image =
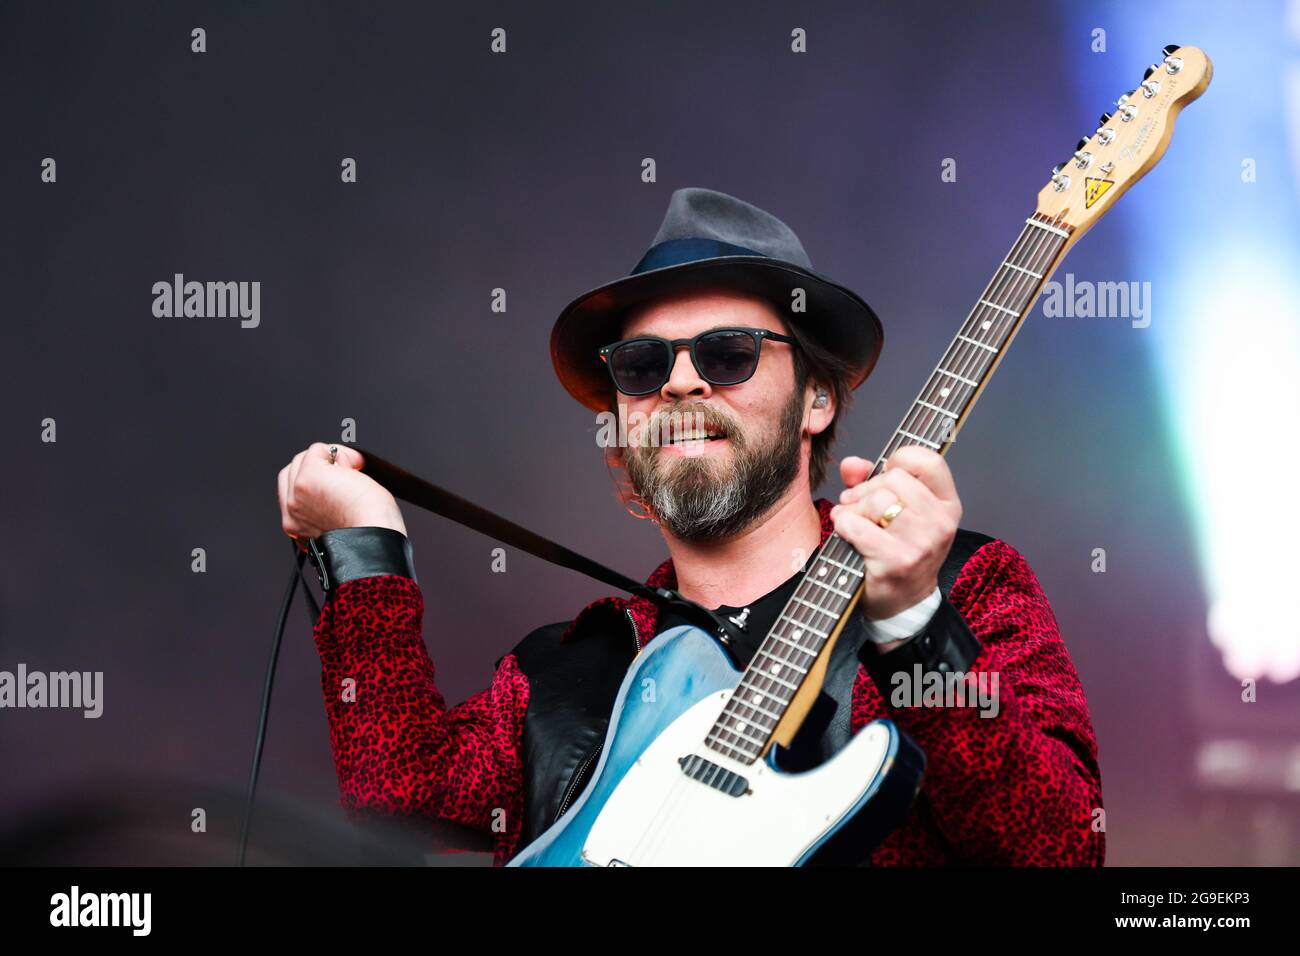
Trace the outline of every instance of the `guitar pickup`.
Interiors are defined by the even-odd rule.
[[[746,778],[732,771],[726,769],[702,757],[693,754],[678,759],[679,764],[686,776],[712,787],[729,796],[737,797],[749,792],[748,782]]]

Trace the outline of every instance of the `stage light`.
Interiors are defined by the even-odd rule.
[[[1155,307],[1150,327],[1135,330],[1152,356],[1172,453],[1177,457],[1181,499],[1190,522],[1207,609],[1207,633],[1230,675],[1285,683],[1300,678],[1300,621],[1292,611],[1295,542],[1300,539],[1300,503],[1295,500],[1300,461],[1295,425],[1300,366],[1300,176],[1300,0],[1265,5],[1248,17],[1227,15],[1212,5],[1154,9],[1142,4],[1113,9],[1105,24],[1108,49],[1075,74],[1089,105],[1115,100],[1115,79],[1109,65],[1143,58],[1169,39],[1203,46],[1216,64],[1214,86],[1178,124],[1179,151],[1135,189],[1110,226],[1129,253],[1112,278],[1136,278],[1153,284]],[[1095,29],[1093,13],[1077,10],[1075,28]]]
[[[1267,678],[1280,683],[1300,678],[1300,620],[1285,611],[1295,587],[1291,555],[1300,536],[1300,508],[1293,495],[1300,469],[1300,444],[1296,443],[1295,397],[1300,371],[1300,323],[1296,304],[1300,289],[1288,264],[1268,248],[1247,246],[1244,234],[1229,233],[1226,244],[1210,249],[1204,266],[1175,277],[1182,307],[1166,321],[1177,327],[1159,338],[1164,384],[1181,457],[1189,507],[1193,510],[1200,562],[1209,601],[1208,634],[1236,678]]]

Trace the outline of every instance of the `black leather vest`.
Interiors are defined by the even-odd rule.
[[[589,783],[601,750],[619,687],[637,651],[633,622],[629,614],[610,605],[593,609],[588,620],[564,642],[560,640],[568,622],[547,625],[532,632],[512,651],[531,688],[523,729],[524,791],[524,826],[519,850],[535,840],[569,808]],[[791,770],[816,766],[843,747],[850,739],[851,691],[860,666],[858,651],[867,635],[860,615],[854,615],[832,650],[822,693],[781,763]],[[939,587],[945,598],[970,555],[993,538],[960,528],[939,575]],[[646,644],[652,635],[641,636]]]

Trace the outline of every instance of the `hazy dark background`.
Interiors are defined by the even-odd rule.
[[[0,811],[9,821],[102,781],[163,772],[237,788],[246,777],[265,659],[291,556],[277,519],[275,473],[308,442],[338,440],[341,418],[357,420],[357,443],[598,559],[642,577],[665,555],[655,529],[621,511],[595,445],[595,421],[555,381],[546,349],[553,316],[575,295],[631,269],[655,233],[672,189],[693,184],[729,191],[777,214],[798,230],[818,269],[862,293],[884,319],[887,347],[847,420],[837,452],[875,456],[1011,241],[1048,175],[1107,104],[1076,96],[1071,74],[1101,70],[1122,93],[1149,63],[1090,53],[1088,36],[1049,4],[664,3],[565,7],[535,4],[6,4],[0,14],[4,464],[0,668],[104,670],[106,715],[95,721],[69,711],[0,711]],[[1111,864],[1252,861],[1248,817],[1199,800],[1192,785],[1194,693],[1238,694],[1206,644],[1204,599],[1143,336],[1125,321],[1040,319],[1034,314],[950,456],[970,528],[1007,539],[1036,569],[1087,691],[1100,744]],[[607,588],[513,552],[506,575],[490,573],[492,540],[407,508],[426,602],[425,634],[449,703],[487,686],[494,661],[537,624],[566,619]],[[295,608],[281,664],[264,773],[265,788],[328,811],[337,799],[314,650],[301,607]],[[261,281],[261,327],[241,330],[237,319],[155,319],[151,286],[179,271],[188,279]],[[1073,252],[1068,266],[1081,278],[1130,280],[1122,206]],[[1175,146],[1154,176],[1197,178],[1197,160]],[[509,53],[489,54],[489,32],[506,27]],[[789,52],[791,28],[808,30],[809,54]],[[342,158],[357,158],[359,183],[339,182]],[[44,156],[58,159],[58,184],[39,182]],[[1108,549],[1108,574],[1090,573],[1094,547]],[[41,444],[40,421],[57,419],[58,444]],[[176,801],[181,827],[198,797],[178,791]],[[208,53],[189,52],[194,26],[206,28]],[[640,183],[640,161],[657,160],[658,183]],[[490,291],[507,289],[508,313],[490,312]],[[958,159],[958,182],[940,181],[942,158]],[[192,548],[207,549],[207,573],[190,572]],[[1242,730],[1263,738],[1279,710]]]

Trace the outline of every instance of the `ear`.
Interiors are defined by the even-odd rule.
[[[836,408],[833,392],[828,388],[814,381],[810,381],[807,387],[805,397],[805,416],[806,428],[810,436],[819,434],[827,428],[834,419]]]

